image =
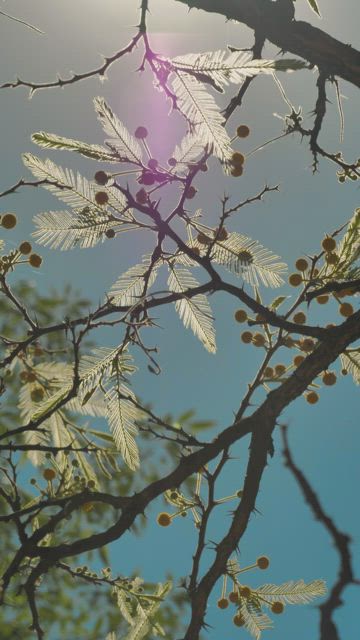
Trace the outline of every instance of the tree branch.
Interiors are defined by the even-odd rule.
[[[312,65],[317,66],[329,75],[338,76],[360,88],[360,53],[349,44],[345,44],[306,22],[301,21],[281,19],[281,14],[276,3],[269,0],[175,0],[192,8],[202,9],[208,12],[221,14],[228,19],[241,22],[256,31],[263,30],[267,39],[282,50],[299,56],[305,59]]]
[[[241,535],[245,531],[252,508],[255,488],[259,484],[271,434],[276,425],[278,417],[287,406],[304,392],[317,375],[328,368],[333,361],[342,353],[347,346],[360,337],[360,310],[341,325],[341,329],[332,340],[321,343],[314,353],[310,354],[297,369],[282,385],[270,392],[262,405],[249,416],[223,430],[215,439],[196,452],[183,457],[177,467],[167,475],[155,481],[131,497],[126,499],[127,503],[119,520],[107,530],[73,542],[60,544],[54,547],[35,547],[34,543],[40,540],[43,533],[55,528],[50,524],[35,532],[29,540],[26,556],[51,558],[54,563],[63,558],[91,550],[120,538],[132,525],[138,515],[142,513],[151,502],[169,488],[180,485],[183,481],[248,433],[253,433],[252,459],[256,458],[254,465],[254,476],[249,465],[247,484],[249,489],[245,491],[241,504],[243,524],[239,527],[238,523],[235,528]],[[66,509],[66,515],[78,505],[74,497]],[[57,521],[62,520],[58,513],[56,517]],[[198,636],[193,636],[190,640],[195,640]],[[216,574],[220,565],[217,564]]]
[[[286,465],[294,477],[301,491],[315,518],[323,525],[330,535],[340,558],[340,568],[338,578],[331,591],[327,600],[319,607],[321,612],[320,627],[320,640],[340,640],[337,628],[332,618],[336,609],[342,606],[341,596],[346,587],[351,584],[360,584],[357,580],[354,579],[350,547],[351,540],[349,536],[338,529],[332,519],[325,512],[320,502],[318,497],[303,473],[294,463],[288,442],[287,433],[287,429],[284,425],[281,429],[283,444],[283,453]]]

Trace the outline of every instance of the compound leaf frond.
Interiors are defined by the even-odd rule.
[[[134,394],[124,385],[120,384],[113,387],[108,391],[105,397],[107,405],[107,416],[114,441],[125,462],[130,469],[135,470],[139,467],[140,463],[138,448],[134,437],[138,432],[135,422],[140,416],[140,411],[131,400],[135,400]]]
[[[183,323],[186,328],[190,327],[193,332],[200,340],[208,351],[212,353],[216,352],[215,333],[213,322],[211,308],[205,295],[199,294],[191,298],[186,298],[186,292],[194,288],[199,286],[199,284],[190,271],[184,268],[175,268],[171,265],[169,265],[170,272],[168,280],[168,284],[170,291],[177,293],[184,293],[184,297],[175,302],[175,307]]]
[[[96,211],[89,210],[75,212],[61,211],[55,211],[43,212],[36,215],[33,220],[38,229],[31,234],[40,245],[47,246],[54,249],[68,250],[76,247],[85,248],[92,247],[106,239],[105,232],[114,226],[114,221],[111,215],[105,212],[100,214]]]
[[[325,582],[319,579],[306,584],[303,580],[295,581],[290,581],[281,585],[266,584],[256,589],[256,593],[261,594],[270,604],[278,600],[284,604],[306,604],[318,597],[325,595],[327,591]]]
[[[135,265],[122,274],[112,286],[109,293],[112,303],[119,306],[130,306],[136,304],[144,294],[145,280],[146,279],[147,290],[154,284],[157,274],[158,265],[155,264],[151,266],[151,270],[149,273],[150,261],[148,256],[144,256],[142,263]]]
[[[126,160],[134,163],[141,164],[142,160],[142,150],[136,138],[129,133],[125,126],[113,112],[103,97],[95,97],[94,102],[95,110],[101,123],[105,133],[112,138],[106,141],[112,149],[114,148],[122,160]]]
[[[244,626],[253,637],[257,640],[259,640],[261,636],[261,632],[268,629],[271,629],[273,626],[272,620],[264,613],[262,611],[260,607],[255,607],[250,599],[249,601],[243,603],[240,609],[240,613],[244,620]]]
[[[268,60],[260,59],[254,59],[251,53],[240,51],[217,50],[203,53],[193,53],[177,57],[171,61],[172,65],[177,69],[192,74],[200,80],[209,81],[216,90],[223,91],[222,87],[230,84],[240,84],[246,77],[261,74],[272,74],[276,71],[291,71],[303,68],[307,65],[303,61],[295,59]]]
[[[287,266],[284,262],[279,262],[279,257],[275,255],[269,250],[263,247],[260,243],[240,234],[234,232],[229,234],[228,239],[221,241],[217,241],[213,248],[212,253],[214,260],[236,275],[239,275],[251,285],[258,287],[261,282],[265,286],[274,288],[281,286],[284,282],[282,275],[287,270]]]
[[[178,107],[190,124],[192,134],[198,139],[198,144],[205,148],[206,146],[228,169],[232,152],[230,139],[223,124],[224,120],[214,99],[201,83],[194,76],[178,70],[173,75],[172,86],[177,99],[177,103]]]
[[[32,141],[40,147],[61,150],[72,151],[91,159],[106,162],[118,162],[118,158],[111,154],[107,148],[103,146],[94,144],[90,144],[80,141],[64,137],[48,132],[41,131],[34,133],[31,137]]]
[[[355,384],[360,385],[360,349],[347,349],[344,353],[340,355],[341,364],[343,369],[349,372],[352,376]]]

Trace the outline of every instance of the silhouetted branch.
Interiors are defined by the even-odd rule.
[[[323,508],[317,495],[302,471],[295,464],[289,447],[287,433],[287,427],[282,426],[281,430],[283,442],[283,446],[284,464],[290,471],[298,484],[301,491],[315,518],[325,527],[332,539],[336,550],[340,558],[340,567],[337,581],[334,584],[327,600],[319,607],[321,615],[320,624],[320,640],[341,640],[333,617],[336,609],[342,606],[342,594],[346,587],[351,584],[360,584],[360,582],[354,578],[350,548],[351,539],[349,535],[340,531],[330,517]]]
[[[328,79],[327,74],[322,71],[320,71],[317,82],[318,95],[314,112],[315,116],[314,125],[310,137],[310,148],[313,154],[314,160],[313,168],[316,172],[318,162],[317,157],[318,146],[317,142],[326,112],[326,104],[327,100],[326,91],[326,83]]]
[[[0,89],[24,87],[28,87],[30,90],[30,95],[32,95],[39,90],[67,86],[95,76],[104,77],[106,72],[112,64],[121,58],[126,54],[131,52],[139,40],[142,36],[141,31],[133,38],[128,45],[111,56],[104,58],[104,63],[92,70],[77,74],[75,73],[68,78],[64,79],[59,77],[57,80],[44,83],[37,83],[32,81],[22,80],[18,77],[16,81],[10,82],[6,82],[0,85]]]
[[[51,547],[37,546],[43,537],[54,531],[59,523],[84,501],[84,495],[71,497],[67,502],[66,507],[49,519],[47,523],[35,531],[17,553],[4,574],[4,590],[18,569],[19,565],[24,557],[41,558],[50,566],[64,558],[91,550],[120,538],[153,500],[172,487],[179,486],[187,478],[247,434],[252,433],[251,451],[242,500],[235,512],[229,532],[217,547],[215,560],[200,582],[193,596],[193,614],[185,640],[197,640],[204,619],[207,599],[213,586],[225,569],[227,560],[235,549],[247,526],[251,513],[254,508],[257,495],[271,442],[271,435],[283,410],[296,398],[303,393],[316,376],[328,367],[352,342],[360,337],[360,310],[342,324],[341,329],[331,342],[322,342],[314,353],[309,355],[293,374],[288,377],[282,385],[270,392],[261,406],[250,416],[243,419],[224,430],[213,440],[194,453],[184,456],[174,470],[165,476],[153,482],[130,498],[119,498],[108,496],[106,501],[123,508],[120,518],[106,530],[81,539]],[[88,499],[96,498],[96,494],[88,493]]]
[[[323,286],[313,290],[309,291],[305,294],[305,300],[308,302],[321,295],[329,293],[339,293],[345,290],[351,290],[355,292],[360,292],[360,279],[355,279],[342,282],[335,282],[337,281],[330,282]]]
[[[66,189],[66,186],[50,180],[46,179],[39,180],[33,181],[28,181],[20,178],[17,183],[0,193],[0,197],[4,197],[11,194],[16,192],[19,188],[25,186],[36,187],[41,186],[46,184],[53,185],[60,189]]]
[[[236,109],[237,107],[241,106],[244,97],[250,85],[256,76],[248,76],[244,81],[239,90],[237,95],[232,98],[229,103],[223,111],[225,120],[226,123],[232,114]],[[254,44],[252,48],[253,55],[253,59],[260,59],[265,40],[264,32],[259,30],[255,32],[255,40]],[[229,47],[231,51],[236,50],[235,48]]]
[[[338,76],[360,88],[360,53],[349,44],[345,44],[306,22],[287,19],[283,19],[277,3],[269,0],[175,0],[191,8],[196,8],[212,13],[217,13],[230,20],[235,20],[244,24],[255,31],[263,31],[266,38],[282,51],[287,51],[306,59],[312,66],[317,66],[329,75]]]

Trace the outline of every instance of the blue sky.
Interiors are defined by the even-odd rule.
[[[226,190],[234,202],[259,193],[265,183],[279,186],[279,193],[268,194],[264,202],[247,207],[231,220],[230,228],[256,239],[288,262],[290,273],[298,256],[317,252],[324,234],[343,224],[359,203],[357,183],[341,185],[336,181],[335,168],[322,160],[318,175],[311,174],[311,158],[306,142],[290,136],[249,157],[244,175],[239,181],[225,177],[214,159],[210,163],[210,171],[197,180],[198,194],[192,205],[202,208],[210,225],[215,223],[220,211],[220,200]],[[103,136],[92,107],[92,97],[103,95],[132,132],[140,124],[148,126],[151,149],[165,160],[186,129],[177,115],[169,115],[170,105],[153,89],[151,76],[135,72],[142,58],[140,49],[113,67],[104,83],[95,78],[62,90],[40,91],[29,101],[25,89],[1,92],[1,119],[2,165],[0,191],[27,174],[21,163],[21,153],[27,150],[92,177],[97,164],[61,152],[48,154],[31,144],[30,134],[42,130],[101,144]],[[237,304],[222,294],[212,301],[217,328],[218,354],[211,356],[181,324],[173,309],[160,309],[157,315],[161,328],[146,336],[148,341],[158,345],[162,375],[156,378],[144,368],[134,377],[134,391],[160,414],[168,411],[175,415],[194,407],[200,419],[214,419],[220,428],[229,424],[258,363],[258,350],[240,344],[241,327],[232,320]],[[18,76],[44,82],[70,70],[81,71],[98,66],[101,54],[108,55],[127,43],[138,20],[137,3],[132,0],[92,2],[88,0],[32,1],[4,2],[4,10],[27,19],[47,33],[43,37],[3,18],[0,25],[5,54],[0,61],[0,82]],[[340,380],[335,389],[321,391],[321,401],[312,408],[300,397],[282,417],[290,427],[290,439],[295,459],[315,486],[326,509],[341,529],[353,536],[353,556],[359,558],[359,517],[355,507],[354,488],[358,482],[358,429],[359,395],[349,376]],[[291,476],[282,465],[280,444],[276,435],[276,454],[266,470],[257,505],[261,515],[254,516],[241,544],[241,556],[246,565],[263,553],[271,558],[270,570],[249,576],[249,584],[323,578],[331,585],[339,564],[327,535],[308,511]],[[87,251],[57,252],[39,248],[45,267],[30,274],[36,286],[43,291],[70,281],[97,305],[117,277],[151,248],[151,238],[130,234],[127,241],[121,238]],[[149,24],[153,48],[168,56],[235,46],[252,46],[251,32],[218,16],[192,11],[170,0],[152,0]],[[169,570],[179,577],[187,570],[195,540],[191,520],[178,518],[169,530],[150,525],[144,537],[134,540],[129,536],[112,547],[117,570],[126,573],[139,565],[146,579],[161,580]],[[230,119],[229,132],[244,122],[251,128],[251,135],[239,148],[246,153],[282,132],[282,123],[277,114],[284,115],[287,109],[271,79],[264,76],[251,85],[243,109]],[[357,46],[360,8],[354,0],[338,3],[321,2],[324,18],[320,24],[303,1],[297,0],[297,15]],[[51,195],[41,190],[25,189],[1,201],[2,211],[16,211],[20,221],[16,230],[5,237],[9,245],[30,236],[34,213],[61,208]],[[292,607],[277,620],[272,640],[315,638],[318,621],[316,607]],[[316,75],[311,70],[280,77],[293,104],[302,106],[306,118],[314,107]],[[352,86],[341,82],[345,120],[344,157],[357,157],[358,95]],[[246,637],[245,632],[232,626],[229,614],[215,609],[216,593],[209,606],[209,640]],[[346,590],[344,607],[336,616],[343,639],[355,640],[357,611],[355,588]],[[231,463],[220,486],[225,495],[242,485],[248,442],[236,446],[236,460]],[[331,101],[321,141],[329,150],[339,151],[339,120],[334,89],[329,88]],[[309,316],[312,324],[338,320],[335,307],[327,306],[325,310],[313,308]],[[212,540],[220,535],[227,517],[227,507],[220,509],[211,531]],[[281,292],[260,290],[266,303]],[[106,334],[107,345],[116,345],[116,335]],[[285,285],[281,293],[293,296],[293,290]],[[277,54],[273,47],[267,47],[268,58]],[[153,508],[148,517],[154,522],[156,512]],[[23,278],[29,278],[29,270],[24,267]]]

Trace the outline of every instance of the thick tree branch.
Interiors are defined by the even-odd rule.
[[[225,573],[228,559],[237,548],[239,542],[246,530],[251,514],[254,510],[263,472],[267,463],[267,456],[271,447],[271,436],[282,409],[299,395],[301,386],[305,380],[309,380],[308,375],[314,366],[313,373],[321,361],[329,359],[329,364],[335,360],[333,350],[337,351],[339,344],[335,348],[335,342],[332,346],[323,344],[316,352],[309,356],[294,374],[287,379],[285,383],[268,395],[266,400],[252,416],[256,421],[253,425],[250,452],[242,499],[234,513],[233,521],[227,534],[217,547],[215,559],[201,581],[192,597],[192,614],[190,623],[183,640],[198,640],[201,629],[204,623],[209,595],[221,575]],[[359,325],[355,331],[360,332]],[[240,425],[246,420],[240,420]],[[357,315],[360,319],[360,311]]]
[[[360,292],[360,279],[355,279],[353,280],[349,280],[345,282],[341,282],[333,281],[335,282],[330,282],[319,288],[310,291],[305,294],[305,299],[308,303],[315,298],[321,295],[329,293],[340,293],[345,290],[351,290],[355,292]]]
[[[349,44],[345,44],[306,22],[287,19],[282,13],[277,3],[266,0],[175,0],[192,8],[202,9],[208,12],[221,14],[228,19],[239,21],[256,31],[263,30],[267,39],[282,50],[290,52],[305,59],[312,65],[317,66],[329,75],[338,76],[360,88],[360,53]]]

